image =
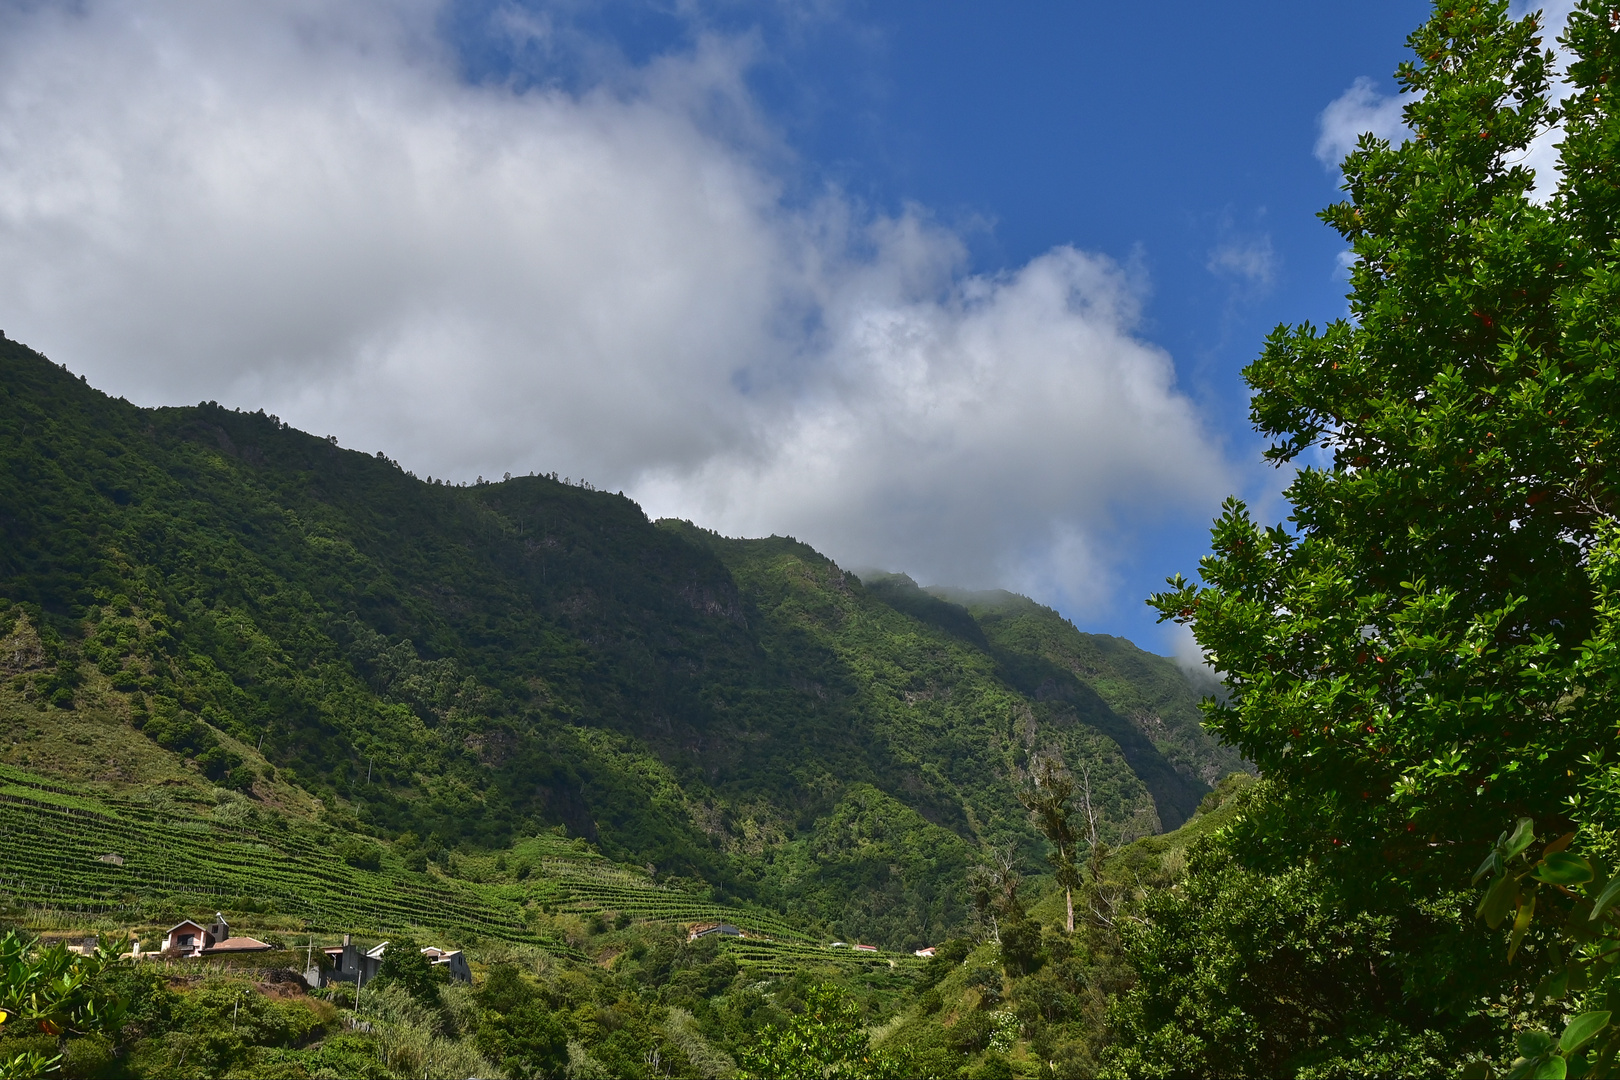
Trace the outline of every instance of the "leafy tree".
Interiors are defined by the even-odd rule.
[[[1074,779],[1055,752],[1034,757],[1029,766],[1030,782],[1020,793],[1021,800],[1052,848],[1047,858],[1054,868],[1057,883],[1065,890],[1066,930],[1072,934],[1075,930],[1073,891],[1082,881],[1076,850],[1080,839],[1071,817],[1073,810],[1071,803],[1075,790]],[[1100,855],[1094,820],[1090,835],[1091,847]]]
[[[374,871],[381,867],[381,853],[377,845],[352,837],[346,837],[334,847],[334,854],[349,866]]]
[[[1268,459],[1298,469],[1288,489],[1290,523],[1262,529],[1238,501],[1226,504],[1196,586],[1178,577],[1152,601],[1163,617],[1187,623],[1225,677],[1229,699],[1208,706],[1210,725],[1284,787],[1296,810],[1285,827],[1254,839],[1261,856],[1288,866],[1319,859],[1332,889],[1360,894],[1371,907],[1422,904],[1455,888],[1503,824],[1532,817],[1550,840],[1583,823],[1596,836],[1619,803],[1620,783],[1601,753],[1613,737],[1616,640],[1612,610],[1620,376],[1613,357],[1620,330],[1620,223],[1614,174],[1620,119],[1611,91],[1620,9],[1610,0],[1584,0],[1568,24],[1573,96],[1560,108],[1549,100],[1550,63],[1536,12],[1514,21],[1504,0],[1466,6],[1442,4],[1408,42],[1417,57],[1399,68],[1411,138],[1397,146],[1367,135],[1343,163],[1348,198],[1321,214],[1352,246],[1350,318],[1325,327],[1279,327],[1244,376],[1253,390],[1252,420],[1271,441]],[[1408,991],[1458,1009],[1560,966],[1534,933],[1516,953],[1520,973],[1484,964],[1429,980],[1408,960]],[[1563,170],[1549,199],[1536,196],[1526,148],[1561,122]],[[1501,1018],[1520,1023],[1536,1002],[1515,990]]]
[[[805,994],[805,1009],[783,1026],[771,1025],[738,1054],[742,1075],[776,1080],[831,1080],[835,1078],[876,1078],[906,1076],[905,1064],[899,1057],[872,1049],[859,1010],[841,988],[824,984],[811,987]]]
[[[1582,565],[1602,513],[1587,505],[1599,472],[1586,465],[1613,437],[1615,412],[1590,399],[1613,381],[1610,369],[1563,324],[1568,292],[1587,280],[1564,214],[1530,200],[1534,176],[1518,160],[1556,116],[1546,100],[1548,73],[1535,14],[1513,23],[1497,0],[1467,8],[1444,6],[1408,42],[1422,59],[1400,68],[1413,138],[1397,147],[1367,135],[1344,163],[1349,200],[1322,212],[1353,249],[1351,320],[1278,329],[1246,373],[1256,427],[1273,440],[1268,459],[1301,466],[1288,490],[1292,527],[1261,528],[1232,500],[1214,528],[1214,552],[1201,561],[1202,588],[1179,578],[1151,600],[1163,617],[1187,623],[1225,676],[1231,698],[1208,708],[1210,723],[1270,775],[1322,797],[1329,832],[1319,842],[1423,861],[1432,836],[1475,838],[1519,806],[1559,806],[1578,789],[1570,775],[1595,728],[1586,709],[1559,704],[1570,688],[1564,674],[1593,625],[1592,590]]]
[[[377,975],[369,987],[380,991],[387,985],[397,985],[423,1004],[438,1005],[438,988],[446,979],[444,971],[433,966],[416,941],[403,937],[390,941],[384,952]]]
[[[1103,1053],[1115,1069],[1129,1076],[1443,1075],[1469,1038],[1489,1037],[1489,1027],[1477,1022],[1458,1036],[1435,1029],[1432,1001],[1406,995],[1402,968],[1420,944],[1456,933],[1443,910],[1417,920],[1406,912],[1368,911],[1333,887],[1320,864],[1252,869],[1221,835],[1195,843],[1180,887],[1152,891],[1124,938],[1126,956],[1135,972],[1135,984],[1116,999],[1111,1010],[1113,1045]],[[1264,785],[1246,795],[1248,813],[1281,819]]]
[[[1046,959],[1043,949],[1041,924],[1036,919],[1026,919],[1002,926],[1000,936],[1000,949],[1004,966],[1010,976],[1023,976],[1031,974],[1039,969]]]
[[[562,1075],[568,1061],[566,1032],[547,1007],[539,991],[524,978],[517,968],[509,964],[494,965],[475,997],[482,1010],[475,1042],[480,1051],[509,1075],[524,1080]]]

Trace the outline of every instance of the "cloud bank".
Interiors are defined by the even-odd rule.
[[[1231,484],[1223,456],[1176,385],[1171,359],[1137,335],[1139,288],[1108,259],[1062,247],[1004,275],[969,274],[961,240],[918,207],[893,216],[870,212],[834,190],[797,204],[783,197],[792,160],[746,92],[747,43],[713,38],[581,91],[465,83],[431,4],[275,2],[228,5],[90,2],[0,8],[0,326],[112,391],[149,405],[208,399],[266,411],[365,451],[383,449],[419,474],[463,478],[552,469],[637,496],[651,513],[683,516],[730,534],[794,533],[848,564],[904,569],[923,580],[1022,588],[1076,611],[1103,609],[1134,531],[1168,518],[1203,517]]]

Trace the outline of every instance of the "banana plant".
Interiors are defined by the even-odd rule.
[[[89,955],[74,954],[61,944],[40,948],[37,941],[12,931],[0,937],[0,1033],[20,1027],[36,1029],[53,1036],[63,1045],[71,1036],[100,1032],[116,1040],[128,1011],[128,1003],[118,998],[98,993],[93,980],[111,964],[122,963],[119,950],[108,942],[100,942],[95,952]],[[0,1080],[25,1077],[46,1076],[61,1069],[62,1057],[28,1053],[0,1059]]]

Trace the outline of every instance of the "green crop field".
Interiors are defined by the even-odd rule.
[[[241,915],[249,932],[256,922],[283,930],[378,937],[412,927],[540,946],[555,955],[582,958],[582,950],[537,927],[536,914],[625,916],[638,923],[733,922],[750,936],[727,944],[740,963],[771,973],[788,971],[801,962],[890,966],[884,960],[828,950],[777,913],[744,905],[722,904],[676,886],[659,884],[645,871],[612,863],[583,842],[550,835],[525,838],[499,858],[531,869],[521,879],[496,871],[492,855],[458,859],[458,872],[472,879],[407,871],[390,851],[376,871],[352,867],[332,852],[330,842],[294,826],[259,827],[176,816],[138,798],[109,794],[0,765],[0,905],[14,920],[45,930],[89,925],[148,926],[223,910]]]
[[[374,933],[390,928],[463,926],[484,936],[549,945],[529,930],[520,905],[498,899],[471,885],[427,875],[355,869],[297,830],[265,830],[167,818],[136,801],[86,795],[13,769],[2,769],[0,791],[0,902],[40,918],[43,912],[102,914],[121,922],[162,921],[194,908],[219,907],[289,916],[311,931]]]

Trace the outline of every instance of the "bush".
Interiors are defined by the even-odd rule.
[[[970,955],[973,949],[973,942],[960,938],[949,940],[937,947],[935,954],[924,964],[919,980],[919,988],[928,989],[936,986]]]
[[[378,970],[378,975],[371,985],[380,991],[389,985],[396,985],[424,1004],[438,1006],[438,986],[448,978],[443,970],[433,966],[416,941],[403,937],[389,942]]]
[[[1005,926],[1000,932],[1002,961],[1008,975],[1016,978],[1032,974],[1044,964],[1045,956],[1042,945],[1042,926],[1037,920],[1025,919]]]
[[[507,1074],[518,1079],[560,1075],[568,1063],[567,1036],[561,1025],[545,1006],[538,991],[510,964],[494,966],[485,983],[474,996],[482,1012],[476,1038],[477,1049],[500,1066]]]
[[[1003,979],[1001,972],[994,967],[985,966],[974,969],[967,977],[966,985],[970,988],[979,990],[980,996],[979,1008],[987,1010],[993,1009],[1000,1005],[1004,998]]]
[[[350,837],[338,843],[333,852],[344,862],[353,867],[373,871],[379,870],[381,866],[381,852],[375,844]]]
[[[984,1050],[997,1030],[997,1026],[993,1018],[986,1012],[977,1011],[963,1014],[947,1031],[946,1037],[949,1045],[959,1053],[972,1054]]]

